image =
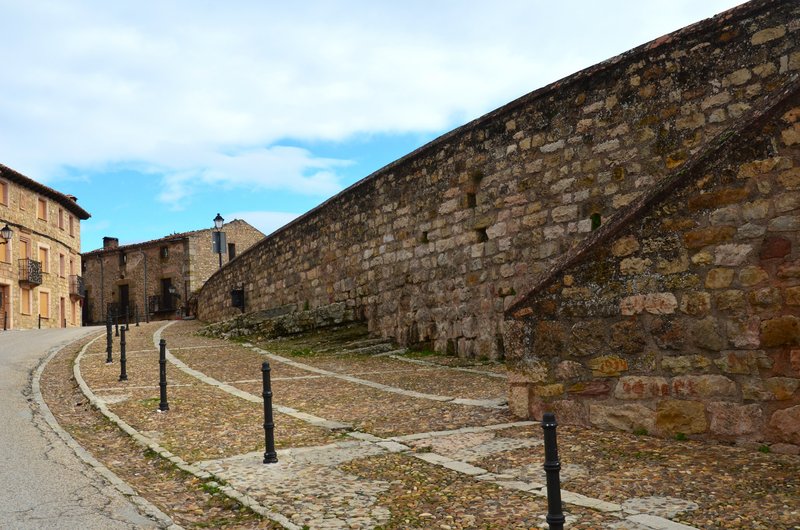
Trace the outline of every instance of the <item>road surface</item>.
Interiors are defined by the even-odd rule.
[[[81,460],[75,454],[55,433],[40,414],[33,411],[29,376],[42,358],[55,347],[65,344],[101,328],[72,328],[64,329],[13,331],[0,331],[0,481],[0,529],[78,529],[83,530],[104,529],[158,528],[156,523],[140,514],[136,507]]]

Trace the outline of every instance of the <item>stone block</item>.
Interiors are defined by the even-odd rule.
[[[713,362],[722,372],[730,374],[748,374],[757,375],[760,368],[767,368],[772,364],[770,359],[763,350],[732,350],[721,352],[721,356]]]
[[[785,279],[795,279],[800,278],[800,261],[793,261],[795,262],[784,263],[779,266],[777,273],[778,278]]]
[[[705,282],[705,286],[710,289],[718,289],[727,288],[732,283],[735,271],[733,269],[721,268],[715,268],[708,271]]]
[[[725,244],[717,246],[715,253],[715,264],[719,266],[737,266],[743,263],[753,249],[752,245],[740,244]]]
[[[570,352],[574,355],[578,356],[589,355],[597,355],[608,351],[610,343],[608,336],[608,325],[603,319],[579,321],[573,325],[570,332],[571,336],[570,341]]]
[[[565,360],[558,364],[554,371],[555,378],[559,380],[568,380],[580,378],[588,374],[582,364],[574,361]]]
[[[782,186],[784,188],[788,190],[793,190],[800,189],[800,167],[781,172],[778,176],[778,181]]]
[[[773,40],[783,37],[786,33],[786,26],[777,26],[775,27],[769,28],[761,30],[753,34],[751,38],[751,44],[756,45],[760,45]]]
[[[529,396],[530,392],[528,386],[523,384],[524,385],[511,385],[509,391],[508,403],[510,412],[515,416],[521,418],[528,418]]]
[[[792,444],[777,443],[770,446],[770,452],[775,454],[796,455],[800,455],[800,446]]]
[[[706,417],[705,406],[702,402],[682,400],[663,400],[657,404],[655,426],[658,432],[669,435],[677,433],[692,434],[699,434],[707,431],[708,427],[708,423]]]
[[[688,334],[689,341],[696,346],[703,349],[715,351],[725,349],[727,343],[716,319],[710,316],[703,319],[692,322],[689,328]]]
[[[746,306],[744,292],[739,290],[723,290],[725,291],[720,291],[715,294],[715,301],[717,309],[721,311],[729,311],[741,309]]]
[[[639,250],[640,246],[638,240],[633,236],[627,236],[614,241],[612,244],[611,250],[613,255],[617,257],[625,257]]]
[[[794,444],[800,444],[800,405],[780,410],[773,413],[769,422],[769,426],[776,434],[777,441]]]
[[[797,390],[800,385],[800,379],[784,377],[773,377],[764,380],[764,387],[772,395],[774,400],[783,401],[793,399]]]
[[[694,316],[703,316],[709,312],[711,305],[711,298],[709,293],[705,292],[687,292],[681,296],[680,308],[682,312]]]
[[[727,377],[719,375],[708,374],[695,376],[691,375],[680,376],[673,378],[671,382],[671,387],[673,395],[680,397],[698,397],[702,398],[721,397],[735,397],[737,393],[737,387],[735,382]]]
[[[726,188],[705,193],[694,195],[688,199],[687,203],[689,208],[693,210],[712,208],[716,208],[727,205],[740,203],[748,196],[749,192],[744,188]]]
[[[610,406],[595,403],[589,404],[589,420],[593,426],[605,429],[621,430],[631,432],[644,429],[648,432],[653,432],[655,425],[655,411],[641,404],[618,404]]]
[[[611,335],[609,343],[612,352],[630,355],[642,352],[647,343],[644,335],[638,324],[635,320],[625,320],[611,325]]]
[[[711,360],[704,356],[698,355],[683,355],[685,356],[665,357],[661,358],[661,369],[676,374],[683,374],[691,372],[705,372],[712,365]]]
[[[767,287],[761,289],[753,290],[748,293],[748,301],[752,306],[765,307],[775,306],[781,303],[782,299],[780,289],[772,287]]]
[[[760,267],[756,266],[748,266],[739,270],[738,277],[740,284],[745,287],[755,286],[765,281],[769,278],[768,273]]]
[[[764,422],[764,415],[760,406],[756,404],[744,405],[727,402],[711,402],[707,407],[710,419],[709,432],[714,435],[726,437],[736,437],[756,433],[762,430]]]
[[[608,395],[610,393],[611,387],[610,383],[603,381],[590,381],[588,382],[579,382],[567,388],[567,392],[570,394],[595,397]]]
[[[619,269],[621,274],[626,275],[634,275],[643,273],[652,263],[651,259],[634,257],[629,257],[620,261]]]
[[[618,376],[623,372],[628,371],[628,364],[626,360],[614,355],[607,356],[603,356],[590,359],[586,364],[592,371],[592,375],[596,377],[601,377]]]
[[[784,294],[785,304],[795,306],[800,305],[800,286],[796,286],[784,289]]]
[[[761,331],[760,338],[762,347],[766,347],[791,346],[800,344],[800,318],[790,315],[785,315],[761,322]]]
[[[548,403],[548,409],[555,414],[558,422],[563,425],[574,425],[589,426],[587,407],[582,403],[574,400],[563,399]]]
[[[564,393],[564,385],[560,383],[555,384],[537,385],[532,386],[532,391],[534,396],[545,398],[558,396]]]
[[[689,231],[684,234],[684,241],[687,247],[691,249],[704,247],[710,245],[729,241],[736,233],[736,228],[728,225],[723,225]]]
[[[796,215],[785,215],[770,219],[768,226],[768,230],[774,232],[793,232],[800,229],[800,217]]]
[[[625,400],[644,399],[658,398],[670,395],[670,386],[667,380],[662,377],[648,376],[626,376],[620,378],[614,390],[614,397]]]

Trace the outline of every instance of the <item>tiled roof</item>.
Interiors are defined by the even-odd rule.
[[[19,184],[44,196],[54,200],[66,208],[80,219],[85,220],[91,217],[89,213],[77,204],[77,202],[68,196],[36,181],[0,163],[0,177],[12,182]]]

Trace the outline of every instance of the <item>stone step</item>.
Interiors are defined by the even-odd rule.
[[[384,342],[383,343],[352,349],[343,349],[335,352],[340,355],[373,355],[385,353],[397,348],[390,343]]]
[[[345,342],[340,342],[332,341],[324,344],[327,344],[322,347],[314,348],[314,351],[318,353],[325,353],[337,351],[354,349],[371,346],[379,344],[386,343],[386,339],[365,337],[362,339],[352,340]]]

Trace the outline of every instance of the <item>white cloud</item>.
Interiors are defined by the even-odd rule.
[[[282,140],[344,140],[358,134],[442,131],[463,122],[560,77],[731,5],[731,0],[577,1],[556,3],[542,0],[365,2],[242,2],[148,1],[107,2],[96,0],[23,2],[0,0],[0,31],[9,45],[0,48],[0,59],[7,74],[0,85],[0,161],[45,181],[65,166],[100,169],[110,165],[145,164],[166,175],[161,200],[171,201],[187,195],[186,182],[198,179],[205,184],[285,189],[300,193],[327,194],[341,188],[335,172],[343,161],[318,158],[306,151],[278,146]],[[226,155],[232,146],[263,146]]]
[[[295,213],[268,211],[241,211],[237,212],[227,213],[224,217],[227,223],[234,219],[241,219],[247,222],[259,230],[267,236],[279,228],[290,222],[300,215]]]

